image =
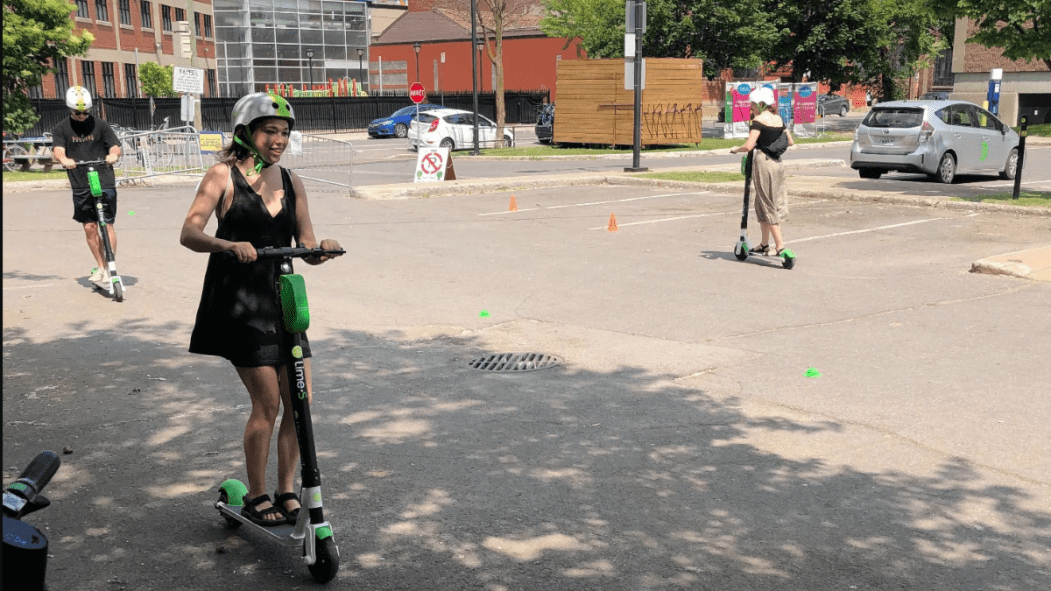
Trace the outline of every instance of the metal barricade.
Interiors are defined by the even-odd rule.
[[[280,165],[296,172],[311,192],[332,192],[351,195],[350,177],[353,157],[353,147],[350,142],[317,136],[293,132],[288,149],[282,157]]]
[[[120,163],[114,167],[118,183],[162,175],[180,175],[201,176],[205,171],[205,164],[201,151],[198,133],[191,125],[177,128],[149,131],[139,131],[127,130],[118,135],[123,153]]]

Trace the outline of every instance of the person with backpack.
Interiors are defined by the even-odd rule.
[[[788,207],[784,168],[781,157],[789,146],[794,145],[794,141],[777,109],[778,104],[770,87],[762,87],[752,91],[749,97],[752,119],[748,139],[745,144],[731,149],[731,153],[744,153],[755,150],[752,156],[752,177],[755,188],[755,211],[761,227],[762,238],[759,246],[752,249],[751,253],[769,255],[771,236],[773,240],[777,256],[781,256],[784,246],[781,224],[788,220]]]

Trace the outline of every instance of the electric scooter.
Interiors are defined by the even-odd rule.
[[[742,173],[745,177],[744,195],[740,237],[734,248],[735,257],[741,262],[748,258],[750,250],[747,233],[747,224],[749,211],[750,187],[752,178],[753,158],[754,149],[742,158]],[[788,248],[784,248],[779,255],[782,260],[782,266],[786,269],[793,269],[796,258],[794,252]]]
[[[255,524],[242,514],[248,490],[243,483],[235,479],[224,480],[219,489],[219,498],[215,505],[229,527],[236,528],[245,525],[262,534],[270,541],[289,547],[302,546],[302,558],[317,583],[327,583],[335,577],[339,564],[339,555],[331,524],[323,518],[320,471],[317,464],[312,424],[305,380],[305,364],[302,354],[302,338],[309,325],[309,313],[303,276],[292,273],[292,258],[345,254],[344,250],[309,249],[300,247],[268,248],[257,249],[258,260],[273,259],[278,266],[277,289],[284,319],[282,348],[286,354],[287,381],[290,385],[293,417],[300,451],[302,486],[300,493],[301,505],[296,524],[265,527]]]
[[[48,554],[48,540],[36,527],[21,521],[21,517],[49,506],[51,501],[40,493],[57,471],[62,462],[54,452],[46,451],[39,454],[22,473],[17,480],[6,487],[3,492],[3,549],[2,553],[3,567],[3,588],[36,591],[46,590],[45,578]]]
[[[77,166],[88,166],[87,174],[91,193],[98,219],[98,227],[102,242],[109,280],[103,283],[93,283],[95,287],[112,295],[117,302],[122,302],[124,298],[124,284],[116,269],[115,256],[109,239],[103,204],[99,199],[103,194],[98,172],[95,168],[96,165],[109,165],[103,160],[78,162]]]

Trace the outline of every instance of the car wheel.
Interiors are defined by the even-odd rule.
[[[859,170],[859,174],[861,178],[872,179],[879,179],[882,174],[882,170],[861,168]]]
[[[1013,180],[1017,175],[1018,153],[1017,149],[1014,149],[1009,156],[1004,169],[1000,173],[1000,179]]]
[[[504,140],[503,147],[505,148],[509,148],[513,147],[513,142],[511,138],[505,135]]]
[[[406,125],[400,123],[395,126],[394,131],[395,136],[399,138],[403,138],[407,137],[407,131],[408,129]]]
[[[443,148],[447,148],[451,150],[455,147],[453,140],[450,138],[445,138],[440,142],[439,146]]]
[[[951,184],[955,178],[956,168],[956,163],[953,155],[949,153],[945,153],[940,161],[936,175],[937,179],[944,184]]]
[[[847,105],[843,105],[840,110],[839,115],[842,117],[846,115],[848,113],[849,109]]]

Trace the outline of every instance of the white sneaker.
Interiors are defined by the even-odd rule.
[[[105,269],[100,267],[96,267],[92,269],[89,280],[94,283],[100,283],[104,282],[107,278],[107,274]]]

